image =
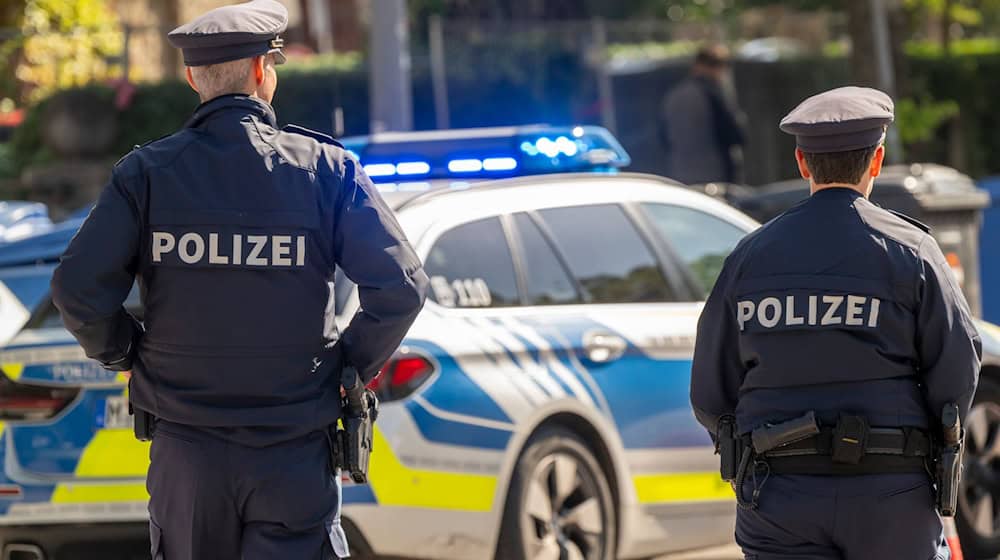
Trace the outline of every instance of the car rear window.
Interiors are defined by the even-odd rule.
[[[652,251],[620,206],[611,204],[547,209],[539,212],[552,234],[572,273],[586,292],[587,301],[594,303],[631,303],[673,301],[673,294]]]
[[[431,250],[423,266],[430,279],[431,288],[429,296],[440,305],[447,307],[501,307],[518,305],[520,301],[512,256],[503,228],[498,218],[487,218],[458,226],[442,234]]]
[[[573,279],[540,229],[526,213],[514,214],[514,222],[517,229],[525,276],[527,305],[549,305],[582,303],[582,297],[575,285]]]
[[[725,259],[745,235],[745,231],[728,222],[704,212],[687,207],[665,204],[647,203],[642,205],[655,229],[673,248],[688,269],[691,276],[705,295],[710,292],[722,269]]]

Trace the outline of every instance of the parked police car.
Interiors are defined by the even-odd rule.
[[[604,130],[524,128],[468,132],[389,135],[349,144],[381,187],[432,278],[429,301],[400,348],[374,383],[383,403],[376,431],[370,484],[344,486],[344,521],[360,553],[439,559],[575,559],[634,558],[724,542],[732,537],[733,493],[720,479],[709,439],[694,419],[687,400],[695,326],[703,299],[731,248],[758,224],[723,203],[652,176],[607,173],[545,174],[557,170],[611,170],[628,158]],[[147,447],[134,440],[128,422],[124,379],[89,362],[61,324],[46,291],[55,260],[79,224],[71,221],[41,235],[0,248],[0,388],[3,470],[0,474],[0,540],[21,558],[77,558],[97,538],[145,534]],[[347,322],[358,304],[354,288],[341,277],[334,297],[341,321]],[[989,371],[1000,368],[1000,347],[984,325]],[[509,178],[478,184],[474,180],[497,176]]]

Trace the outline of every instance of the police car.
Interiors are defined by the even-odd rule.
[[[612,172],[629,160],[616,141],[600,128],[524,128],[381,135],[348,144],[383,190],[431,278],[429,301],[405,340],[374,383],[383,404],[376,429],[369,485],[344,485],[344,521],[357,554],[435,559],[575,559],[639,558],[731,540],[733,492],[720,480],[711,442],[689,410],[688,392],[695,327],[703,300],[730,249],[758,224],[725,204],[658,177]],[[0,397],[2,471],[0,475],[0,558],[82,558],[98,539],[144,536],[148,447],[134,440],[129,424],[124,378],[90,363],[61,324],[46,292],[55,261],[80,223],[78,219],[0,249]],[[980,403],[982,438],[971,427],[975,449],[989,450],[998,436],[1000,394]],[[346,324],[357,307],[357,293],[345,278],[337,279],[335,299],[340,321]],[[1000,376],[1000,344],[986,325],[987,376]],[[988,491],[965,499],[995,504]],[[126,305],[142,316],[135,293]],[[121,557],[102,548],[101,558]],[[997,472],[984,460],[984,475]]]

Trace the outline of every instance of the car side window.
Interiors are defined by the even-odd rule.
[[[572,278],[562,264],[549,242],[529,215],[522,213],[514,214],[514,220],[519,239],[526,283],[527,305],[549,305],[582,303],[582,299],[573,282]]]
[[[551,231],[557,246],[564,256],[571,271],[586,292],[587,301],[594,303],[628,303],[673,301],[674,297],[655,256],[620,206],[611,204],[547,209],[539,212]]]
[[[666,204],[644,203],[642,205],[655,229],[672,247],[686,266],[701,290],[707,295],[711,290],[721,271],[725,259],[747,233],[739,227],[705,212],[686,207]]]
[[[442,306],[463,308],[512,306],[519,304],[519,296],[512,256],[499,218],[487,218],[458,226],[442,234],[435,243],[423,265],[430,279],[430,297]]]

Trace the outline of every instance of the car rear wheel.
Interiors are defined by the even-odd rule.
[[[1000,385],[992,379],[982,377],[972,407],[966,421],[966,444],[963,476],[958,504],[958,516],[956,520],[964,556],[968,560],[995,558],[1000,554]]]
[[[564,428],[549,428],[541,431],[530,439],[515,468],[508,494],[496,557],[505,560],[613,560],[617,542],[615,506],[606,476],[593,454],[579,437]]]

